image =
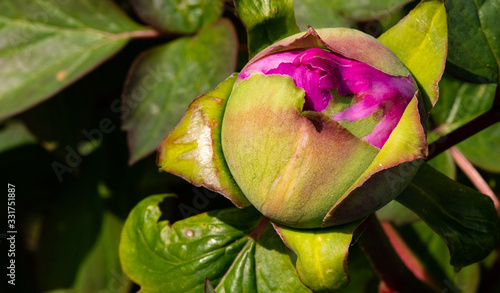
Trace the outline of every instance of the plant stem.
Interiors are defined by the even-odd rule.
[[[359,237],[358,242],[366,253],[376,273],[389,289],[399,292],[417,293],[436,292],[429,286],[418,279],[405,265],[394,249],[375,214],[371,214],[360,227],[361,234]]]
[[[453,158],[456,163],[464,173],[471,181],[478,190],[482,193],[490,197],[493,202],[498,215],[500,216],[500,203],[493,191],[489,186],[484,179],[466,157],[455,147],[451,147],[450,152]]]
[[[158,31],[154,30],[146,30],[144,31],[135,31],[128,33],[130,37],[137,39],[152,38],[156,38],[160,36],[160,34]]]
[[[497,85],[494,101],[491,109],[471,121],[448,134],[435,141],[429,145],[429,153],[427,160],[431,159],[455,145],[475,134],[500,121],[500,86]]]
[[[439,289],[438,282],[436,282],[428,272],[425,267],[419,259],[414,253],[408,246],[404,240],[399,234],[392,224],[388,222],[381,221],[380,223],[392,246],[400,258],[406,266],[415,276],[417,278],[423,282],[430,285],[435,289]]]
[[[162,32],[157,31],[152,29],[148,30],[136,31],[127,32],[116,34],[110,34],[110,37],[117,39],[129,38],[136,39],[147,39],[163,37],[178,37],[179,35],[177,34]]]

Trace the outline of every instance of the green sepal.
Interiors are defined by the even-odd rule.
[[[378,39],[396,54],[403,63],[411,72],[421,90],[427,114],[428,116],[431,109],[438,99],[439,91],[438,83],[444,71],[447,54],[448,43],[447,32],[447,18],[444,3],[438,0],[421,1],[403,20],[380,36]]]
[[[345,286],[349,283],[349,277],[347,269],[347,258],[354,231],[362,221],[358,221],[347,224],[328,228],[304,230],[305,229],[296,229],[273,224],[275,229],[285,243],[297,256],[296,265],[297,272],[302,282],[308,287],[315,292],[335,292]]]
[[[191,103],[185,115],[177,126],[164,140],[158,149],[157,158],[157,164],[161,170],[180,176],[195,186],[202,186],[222,194],[229,199],[237,206],[241,208],[250,204],[234,180],[227,166],[221,146],[221,126],[226,104],[237,76],[236,72],[223,82],[213,91],[199,97]]]
[[[405,189],[417,171],[422,161],[427,155],[427,143],[420,113],[423,111],[419,105],[418,92],[406,108],[398,124],[378,154],[366,170],[348,190],[329,212],[323,220],[323,226],[328,226],[346,223],[359,219],[359,215],[367,215],[382,207],[396,197]]]
[[[196,35],[181,37],[160,46],[155,47],[142,53],[134,60],[124,85],[121,111],[122,117],[121,129],[126,131],[129,151],[129,165],[133,164],[154,152],[167,134],[171,132],[178,123],[191,102],[197,97],[212,90],[225,79],[235,71],[237,56],[237,36],[233,25],[230,20],[224,18],[208,26],[203,27]]]
[[[497,214],[491,199],[485,195],[458,183],[450,179],[427,164],[423,164],[411,184],[395,199],[417,214],[444,240],[450,251],[451,257],[450,264],[456,267],[466,266],[481,260],[497,247],[500,240],[500,225]]]

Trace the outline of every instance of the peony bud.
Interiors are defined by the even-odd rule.
[[[427,151],[427,146],[423,124],[424,112],[417,86],[410,73],[393,53],[376,39],[356,30],[338,28],[313,30],[286,38],[263,50],[250,61],[238,76],[227,101],[220,127],[223,158],[234,181],[246,199],[264,215],[279,224],[297,228],[316,228],[342,224],[363,218],[393,200],[411,181]],[[243,202],[221,188],[220,192],[235,202]]]

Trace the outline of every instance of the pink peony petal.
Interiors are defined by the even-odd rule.
[[[253,74],[277,74],[291,76],[297,86],[305,90],[305,102],[302,110],[320,112],[326,108],[332,99],[331,90],[337,88],[337,94],[343,96],[351,95],[356,102],[351,106],[339,112],[332,115],[332,119],[339,122],[344,121],[352,122],[369,116],[377,112],[378,122],[373,131],[363,138],[372,145],[381,148],[387,140],[392,131],[396,126],[416,90],[416,86],[411,76],[392,76],[361,62],[346,58],[326,50],[317,48],[293,50],[272,54],[257,61],[249,66],[239,75],[238,79],[244,79]]]

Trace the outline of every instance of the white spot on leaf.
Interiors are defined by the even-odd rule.
[[[194,231],[189,229],[184,231],[184,235],[189,238],[192,238],[194,235]]]

